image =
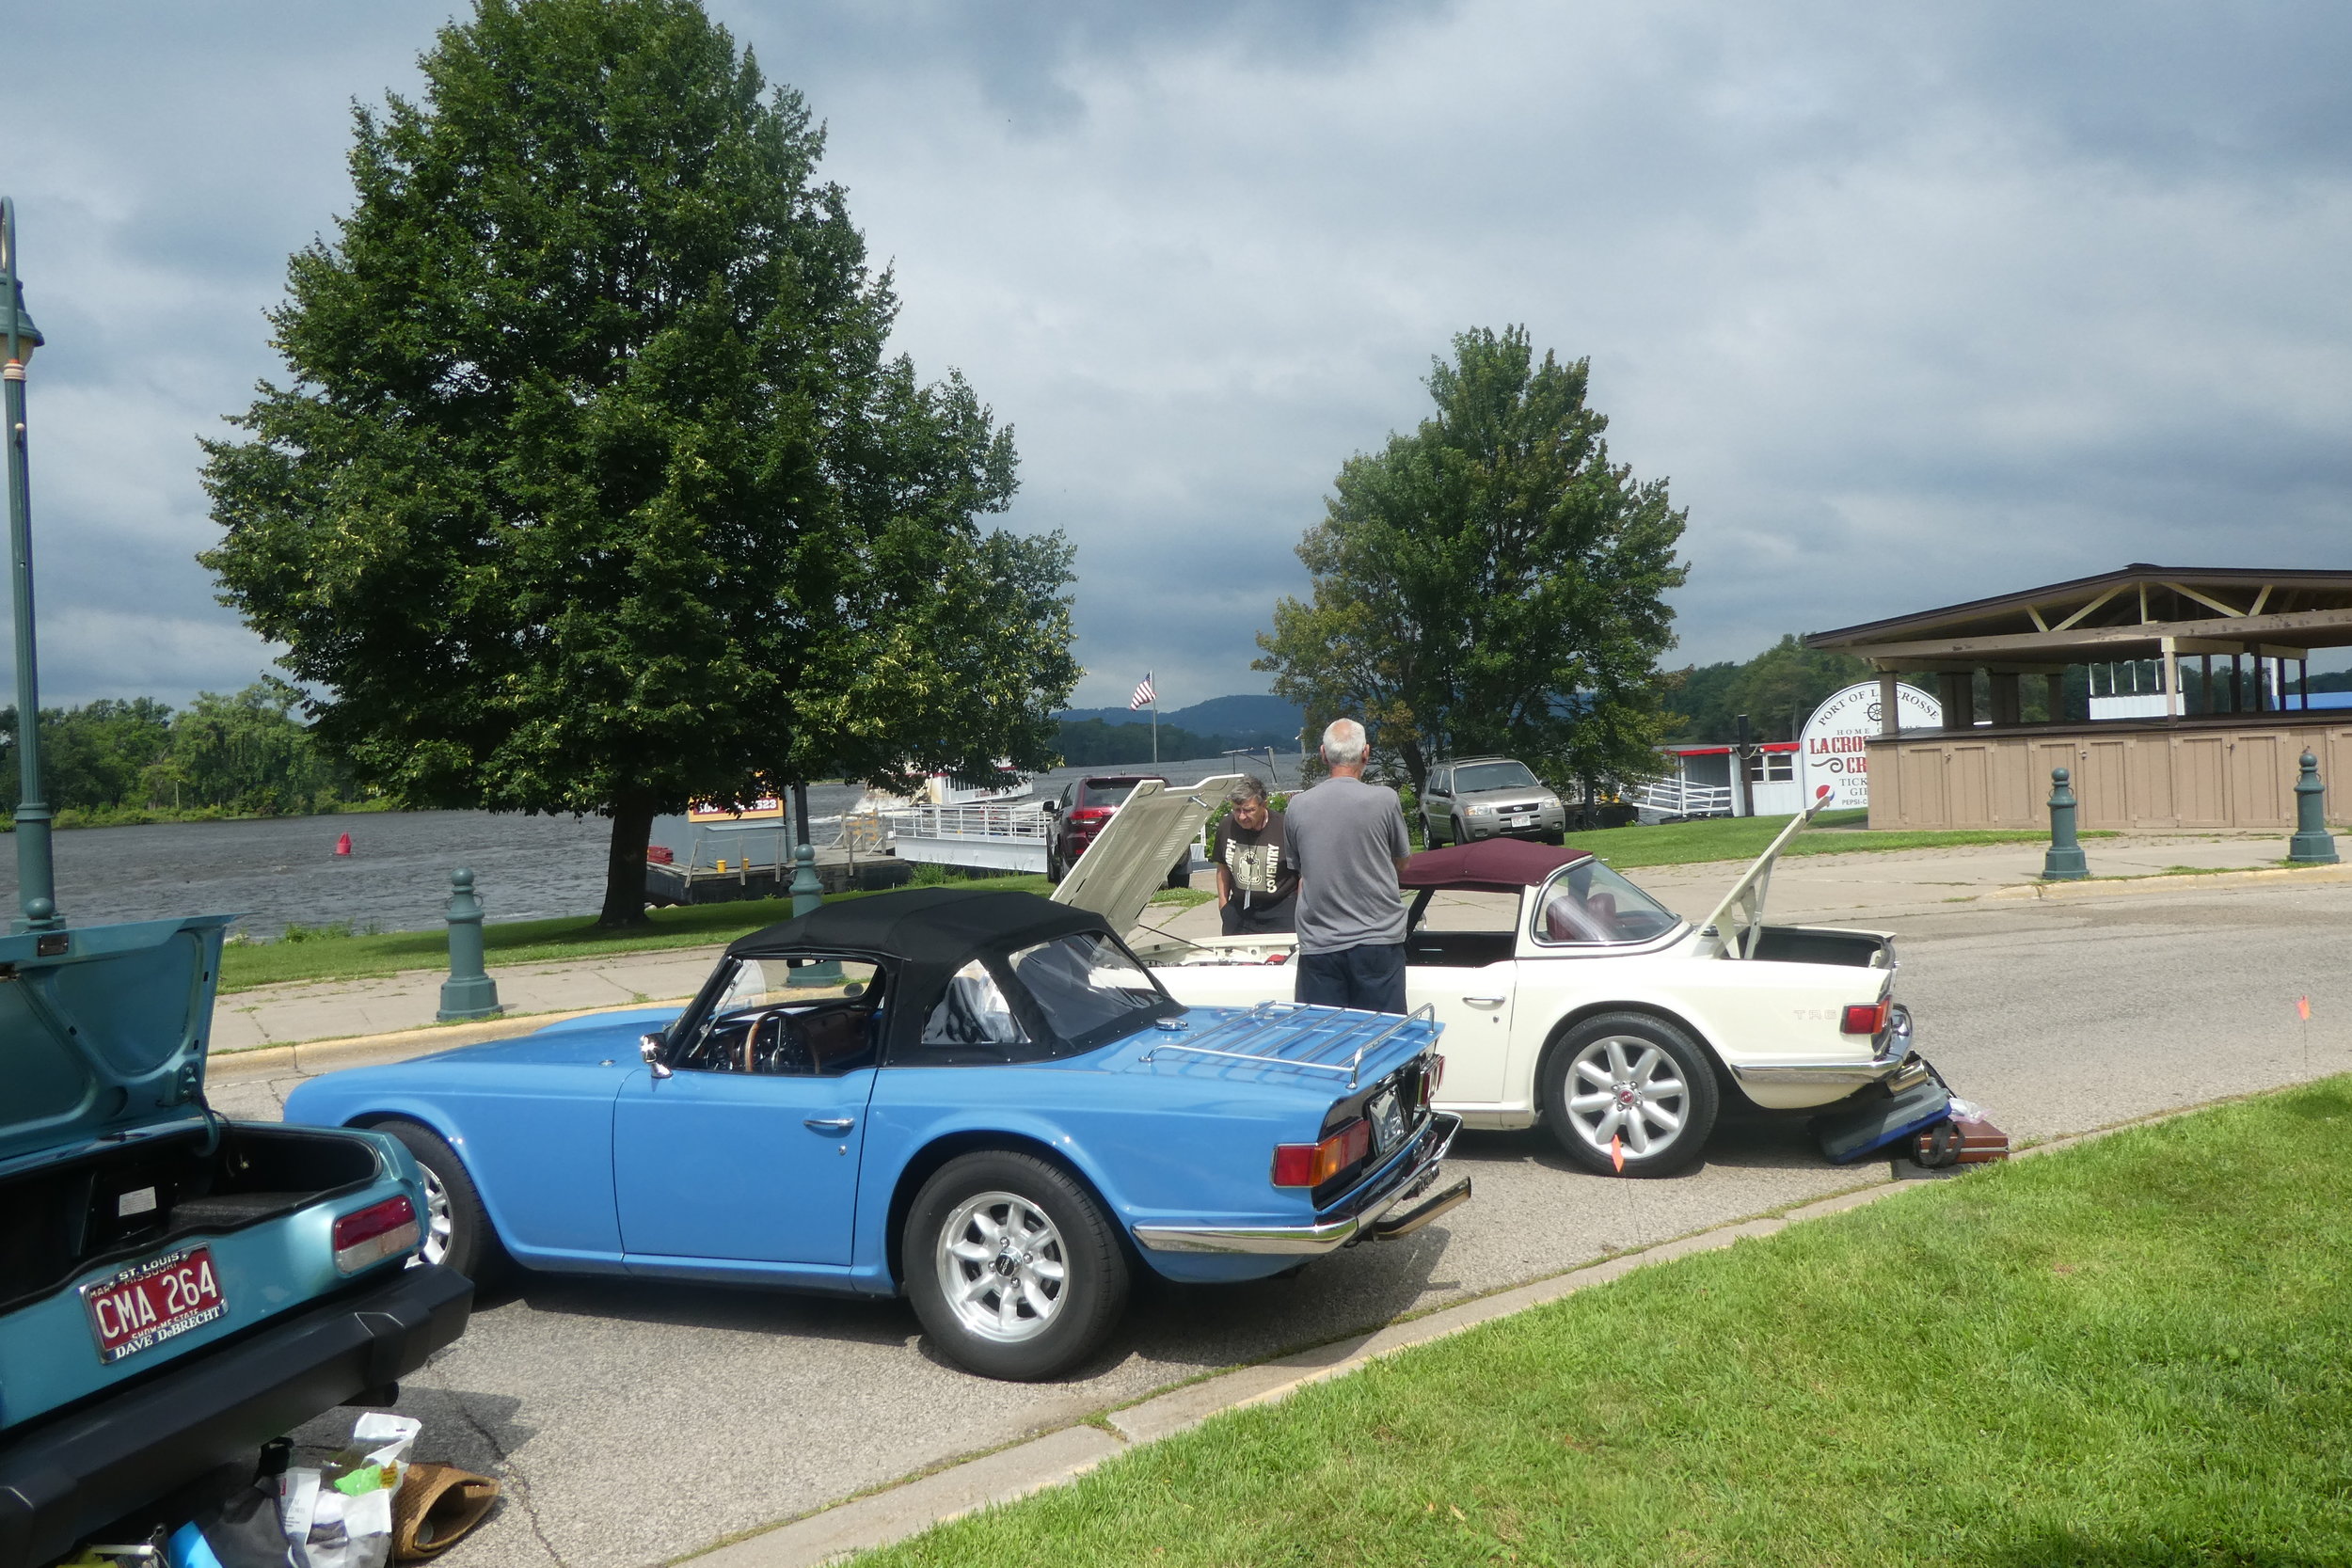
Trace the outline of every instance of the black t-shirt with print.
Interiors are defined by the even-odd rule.
[[[1287,899],[1295,894],[1298,880],[1297,870],[1285,857],[1284,818],[1280,813],[1270,813],[1263,827],[1254,832],[1243,829],[1230,813],[1217,826],[1211,852],[1212,860],[1226,870],[1237,902],[1247,894],[1249,906],[1262,907]]]

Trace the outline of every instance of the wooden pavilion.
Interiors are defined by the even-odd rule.
[[[2352,820],[2352,710],[2317,705],[2307,689],[2311,650],[2352,646],[2352,572],[2169,568],[2137,562],[2119,571],[1810,635],[1805,645],[1861,656],[1879,672],[1883,729],[1867,742],[1871,827],[1957,828],[2043,825],[2053,767],[2072,768],[2081,827],[2124,829],[2291,828],[2300,753],[2313,751],[2330,790],[2329,820]],[[1896,681],[1913,672],[1934,675],[1946,722],[1941,730],[1896,730]],[[2089,711],[2069,711],[2067,673],[2077,665],[2089,673]],[[2026,680],[2043,681],[2042,717],[2026,722]]]

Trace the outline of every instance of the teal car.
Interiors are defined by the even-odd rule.
[[[404,1145],[380,1133],[229,1121],[204,1102],[205,1059],[225,915],[0,936],[0,1568],[35,1568],[67,1554],[78,1541],[339,1404],[389,1402],[397,1381],[461,1334],[471,1307],[472,1282],[449,1267],[419,1263],[426,1200],[421,1174]]]

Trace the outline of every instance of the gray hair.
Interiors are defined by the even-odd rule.
[[[1252,802],[1264,803],[1267,800],[1267,792],[1264,784],[1253,775],[1243,775],[1229,788],[1228,799],[1232,804],[1239,805]]]
[[[1356,720],[1342,718],[1326,726],[1320,749],[1327,763],[1336,766],[1350,766],[1362,762],[1368,751],[1368,740],[1363,725]]]

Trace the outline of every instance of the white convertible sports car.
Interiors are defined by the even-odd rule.
[[[1544,1123],[1570,1155],[1593,1170],[1643,1176],[1673,1173],[1699,1158],[1727,1093],[1772,1110],[1817,1107],[1918,1081],[1928,1070],[1913,1054],[1911,1018],[1891,997],[1897,958],[1886,933],[1766,925],[1762,914],[1772,869],[1782,848],[1807,818],[1795,818],[1735,883],[1708,920],[1692,925],[1583,849],[1496,839],[1424,852],[1408,862],[1407,1003],[1444,1022],[1444,1075],[1436,1104],[1475,1127],[1514,1128]],[[1292,996],[1291,938],[1143,938],[1132,944],[1176,998],[1192,1006],[1281,1002]],[[1075,903],[1111,895],[1130,858],[1146,873],[1168,863],[1169,839],[1194,832],[1220,780],[1130,803],[1057,895]],[[1490,895],[1450,902],[1445,928],[1426,918],[1442,892]],[[1465,913],[1484,914],[1490,928],[1453,928]]]

